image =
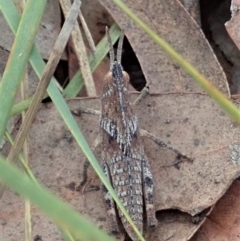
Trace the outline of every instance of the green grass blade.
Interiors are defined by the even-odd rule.
[[[32,47],[44,9],[46,4],[46,0],[38,1],[33,0],[29,0],[26,4],[16,35],[11,51],[2,79],[0,83],[0,99],[1,107],[0,111],[1,115],[0,122],[0,141],[3,138],[10,115],[13,104],[17,91],[18,87],[23,76],[28,62]],[[5,4],[10,1],[0,0],[1,9],[4,9]]]
[[[238,108],[223,94],[201,74],[200,74],[198,70],[187,61],[179,54],[166,42],[162,39],[145,23],[125,5],[122,1],[118,0],[112,0],[118,7],[138,25],[156,42],[158,46],[162,47],[184,70],[199,84],[201,88],[205,90],[219,105],[221,107],[236,121],[240,124],[240,112]]]
[[[60,227],[64,230],[67,230],[71,233],[75,235],[82,240],[98,240],[113,241],[114,239],[110,237],[106,234],[101,231],[97,228],[84,217],[81,216],[68,205],[63,202],[58,198],[51,193],[46,189],[35,183],[26,175],[22,173],[16,168],[5,160],[1,155],[0,157],[0,179],[5,182],[5,184],[18,193],[31,201],[35,205],[49,216]]]
[[[63,238],[64,236],[65,241],[75,241],[75,239],[73,237],[68,231],[64,230],[60,230],[62,234]]]
[[[33,97],[34,96],[30,97],[29,98],[22,101],[14,105],[11,112],[11,117],[15,115],[19,114],[23,111],[27,109],[30,105],[33,98]],[[45,92],[43,99],[47,98],[48,96],[47,92],[46,94]]]
[[[31,170],[29,166],[22,153],[20,153],[18,158],[21,162],[25,170],[28,175],[32,180],[33,181],[37,184],[38,184],[38,182]],[[14,143],[13,139],[10,133],[7,131],[5,134],[7,138],[11,145],[15,144]]]
[[[91,54],[89,58],[90,68],[93,73],[97,67],[109,51],[109,47],[106,36],[98,43],[98,44],[96,48],[95,57]],[[84,81],[82,75],[80,71],[78,71],[70,81],[67,87],[65,88],[63,92],[63,96],[66,98],[72,98],[76,96],[79,92],[84,84]],[[109,32],[110,30],[111,39],[113,43],[114,44],[120,36],[121,32],[120,28],[115,24],[113,24],[110,29]]]

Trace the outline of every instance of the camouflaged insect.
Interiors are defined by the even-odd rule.
[[[124,35],[123,32],[118,45],[117,53],[115,56],[109,34],[107,29],[107,35],[110,48],[110,70],[104,79],[103,90],[101,101],[100,132],[102,140],[102,165],[104,173],[108,178],[122,203],[137,227],[142,234],[143,232],[143,225],[147,222],[147,227],[152,228],[156,226],[157,222],[155,215],[153,201],[153,181],[152,176],[147,158],[145,154],[143,144],[140,138],[138,124],[138,120],[133,111],[129,98],[128,86],[129,82],[129,75],[123,69],[121,65],[122,44]],[[102,188],[107,206],[107,211],[112,223],[112,232],[120,232],[116,220],[117,215],[114,201],[106,188],[102,184]],[[124,228],[133,241],[138,240],[136,234],[120,210],[117,207],[119,216]],[[143,217],[147,217],[145,221]]]

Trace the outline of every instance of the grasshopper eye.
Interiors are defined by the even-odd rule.
[[[113,82],[112,73],[110,72],[106,74],[103,80],[103,84],[107,84]]]
[[[130,79],[130,78],[127,72],[123,71],[122,70],[123,76],[123,80],[127,85],[129,83]]]

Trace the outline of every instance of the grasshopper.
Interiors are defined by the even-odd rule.
[[[143,226],[144,222],[143,217],[145,211],[146,216],[147,226],[153,229],[157,223],[155,215],[153,200],[153,180],[148,161],[144,151],[144,147],[140,137],[137,118],[133,111],[129,98],[130,98],[128,88],[129,80],[129,76],[123,69],[121,63],[122,46],[124,34],[123,31],[118,44],[117,54],[115,56],[108,30],[106,31],[110,48],[110,70],[106,75],[103,82],[103,93],[101,99],[100,132],[102,147],[102,167],[105,174],[108,178],[117,194],[130,216],[141,233],[143,232]],[[113,200],[103,184],[102,188],[107,207],[108,213],[112,220],[112,232],[118,232],[116,208]],[[125,218],[119,209],[117,210],[124,228],[133,241],[138,240],[134,231]]]

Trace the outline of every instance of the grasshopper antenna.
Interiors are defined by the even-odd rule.
[[[110,66],[112,66],[115,58],[114,56],[114,52],[112,42],[110,36],[108,27],[106,25],[106,33],[107,37],[110,50],[109,49],[110,59]]]
[[[106,25],[106,33],[107,37],[110,50],[109,49],[110,59],[110,64],[112,67],[112,65],[115,60],[115,56],[113,48],[113,46],[110,36],[108,27]],[[118,44],[116,59],[117,62],[121,64],[122,50],[123,41],[124,37],[124,30],[122,30],[120,38]]]
[[[121,64],[122,50],[123,41],[124,37],[124,30],[122,30],[120,38],[118,43],[117,54],[116,58],[117,56],[117,62]]]

